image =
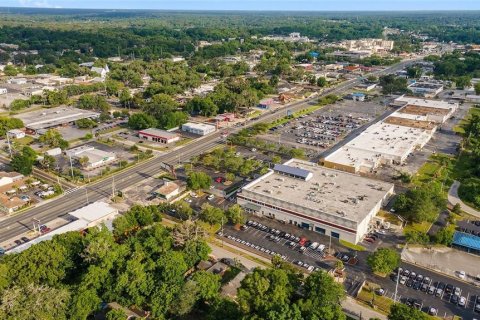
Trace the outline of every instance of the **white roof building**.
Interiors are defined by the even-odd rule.
[[[183,131],[199,135],[206,135],[216,131],[216,127],[212,125],[201,123],[194,123],[190,122],[182,125],[182,131]]]
[[[9,254],[12,253],[19,253],[29,248],[33,245],[37,244],[43,241],[51,240],[56,235],[57,235],[72,231],[80,231],[103,223],[106,225],[118,215],[118,210],[104,202],[98,201],[69,213],[68,214],[78,219],[28,242],[18,246],[6,252]]]
[[[334,237],[354,243],[358,243],[369,230],[371,221],[393,192],[393,184],[370,179],[356,175],[323,167],[314,163],[293,159],[282,165],[277,166],[266,174],[246,185],[237,196],[237,202],[248,211],[261,216],[265,216]]]
[[[391,124],[386,121],[374,124],[369,127],[358,136],[342,147],[329,155],[323,159],[323,164],[327,167],[353,173],[364,172],[371,172],[381,165],[386,164],[399,164],[403,163],[410,153],[417,149],[422,148],[431,138],[435,130],[432,126],[421,128],[412,127],[411,121],[405,121],[406,125]],[[395,121],[395,123],[401,123],[401,121]]]

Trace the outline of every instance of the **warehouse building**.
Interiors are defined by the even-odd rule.
[[[427,97],[434,97],[443,91],[444,87],[443,84],[436,83],[422,82],[416,82],[412,84],[407,87],[416,95],[421,95]]]
[[[433,121],[437,123],[443,123],[449,118],[458,110],[459,104],[445,101],[437,100],[420,99],[418,98],[403,96],[398,97],[391,105],[401,107],[399,111],[400,113],[407,114],[421,115],[425,116],[425,121]]]
[[[382,122],[371,125],[358,136],[339,149],[329,155],[322,160],[323,165],[329,168],[340,170],[352,173],[364,173],[371,172],[381,165],[388,164],[402,164],[411,152],[417,149],[421,149],[432,137],[436,127],[428,122],[391,117]]]
[[[181,137],[174,133],[167,131],[154,128],[150,128],[148,129],[142,130],[138,132],[139,137],[145,140],[164,144],[167,144],[179,141]]]
[[[66,151],[67,156],[72,159],[79,159],[85,157],[89,158],[88,159],[87,163],[83,166],[87,169],[92,169],[107,165],[117,160],[115,153],[111,152],[107,152],[102,150],[96,149],[94,147],[87,145],[83,145]]]
[[[295,159],[291,159],[282,165],[277,165],[266,174],[246,185],[237,196],[237,202],[247,211],[257,215],[269,217],[291,224],[354,243],[358,243],[370,230],[373,219],[381,208],[388,200],[393,193],[394,186],[388,183],[374,180],[351,174],[319,166],[313,163]]]
[[[69,223],[46,234],[40,236],[26,243],[20,245],[6,252],[9,253],[19,253],[31,247],[32,245],[37,244],[43,241],[51,240],[56,235],[57,235],[72,231],[82,231],[89,228],[103,224],[111,228],[112,221],[118,214],[118,210],[107,203],[101,201],[97,201],[67,214],[75,221]]]
[[[190,122],[182,125],[182,131],[183,131],[203,136],[207,135],[216,131],[216,127],[212,125],[201,123],[194,123]]]
[[[44,109],[20,114],[13,116],[22,120],[28,132],[26,133],[35,133],[47,129],[61,126],[71,124],[78,120],[85,119],[94,119],[100,117],[99,113],[81,109],[68,107],[58,107],[56,108]]]

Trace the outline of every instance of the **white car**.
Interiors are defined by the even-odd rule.
[[[458,271],[458,276],[459,278],[464,279],[466,278],[466,274],[465,271]]]
[[[325,247],[325,245],[324,244],[320,244],[317,249],[317,251],[321,252],[324,251]]]
[[[310,247],[313,251],[314,250],[318,248],[319,244],[320,243],[314,242],[310,245]]]
[[[462,295],[459,299],[458,305],[461,307],[465,307],[466,303],[466,298],[463,296]]]
[[[207,199],[211,201],[212,200],[216,197],[212,194],[208,196]]]

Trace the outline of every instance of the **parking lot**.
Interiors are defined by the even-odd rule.
[[[431,306],[437,310],[438,316],[443,317],[454,315],[460,316],[464,319],[474,319],[475,315],[480,315],[474,311],[476,303],[475,302],[480,293],[479,289],[456,279],[451,278],[414,266],[407,264],[401,264],[401,275],[398,282],[397,300],[407,304],[412,304],[416,301],[417,307],[426,313]],[[386,291],[385,295],[393,299],[395,294],[395,289],[396,285],[395,278],[396,274],[394,272],[388,279],[378,280],[378,282]],[[465,306],[459,305],[460,297],[465,298]],[[458,295],[453,294],[456,287]]]
[[[327,106],[316,111],[308,115],[304,115],[287,123],[271,128],[269,133],[260,136],[267,140],[296,147],[304,148],[314,154],[321,152],[335,144],[342,139],[352,131],[367,123],[371,122],[378,116],[382,114],[387,108],[377,100],[365,102],[361,102],[349,100],[344,100],[331,105]]]
[[[223,231],[222,240],[243,248],[259,255],[270,258],[275,254],[280,255],[284,260],[293,264],[300,268],[305,272],[311,272],[319,268],[327,270],[333,269],[337,258],[343,261],[347,271],[347,278],[344,283],[345,288],[348,294],[355,295],[361,284],[364,280],[378,284],[383,288],[387,297],[394,299],[396,283],[393,278],[393,273],[390,277],[384,278],[371,274],[366,263],[367,252],[358,252],[345,248],[334,239],[331,243],[328,237],[290,225],[285,225],[273,220],[255,217],[250,220],[257,222],[257,226],[251,225],[241,230],[237,230],[227,225]],[[456,315],[461,316],[465,319],[474,319],[475,300],[480,293],[478,288],[461,281],[418,267],[404,263],[400,266],[405,270],[409,270],[409,278],[404,281],[400,276],[397,294],[397,300],[407,304],[416,301],[422,311],[427,312],[431,306],[436,309],[439,317]],[[458,287],[461,292],[459,296],[465,298],[465,306],[460,305],[452,293],[444,291],[436,297],[435,293],[442,283],[446,286]],[[421,287],[423,283],[415,284],[419,274],[423,275],[418,280],[425,281],[425,286]],[[415,273],[415,280],[407,281],[411,276],[412,272]],[[434,294],[427,293],[430,287],[434,288]],[[379,235],[379,242],[388,235]],[[313,243],[318,246],[314,249],[310,247]]]

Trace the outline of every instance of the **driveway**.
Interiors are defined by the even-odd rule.
[[[467,213],[478,218],[480,218],[480,211],[477,210],[471,207],[466,204],[459,198],[458,194],[458,190],[460,186],[460,182],[456,181],[454,181],[448,193],[448,202],[453,206],[457,204],[460,204],[462,210]]]

